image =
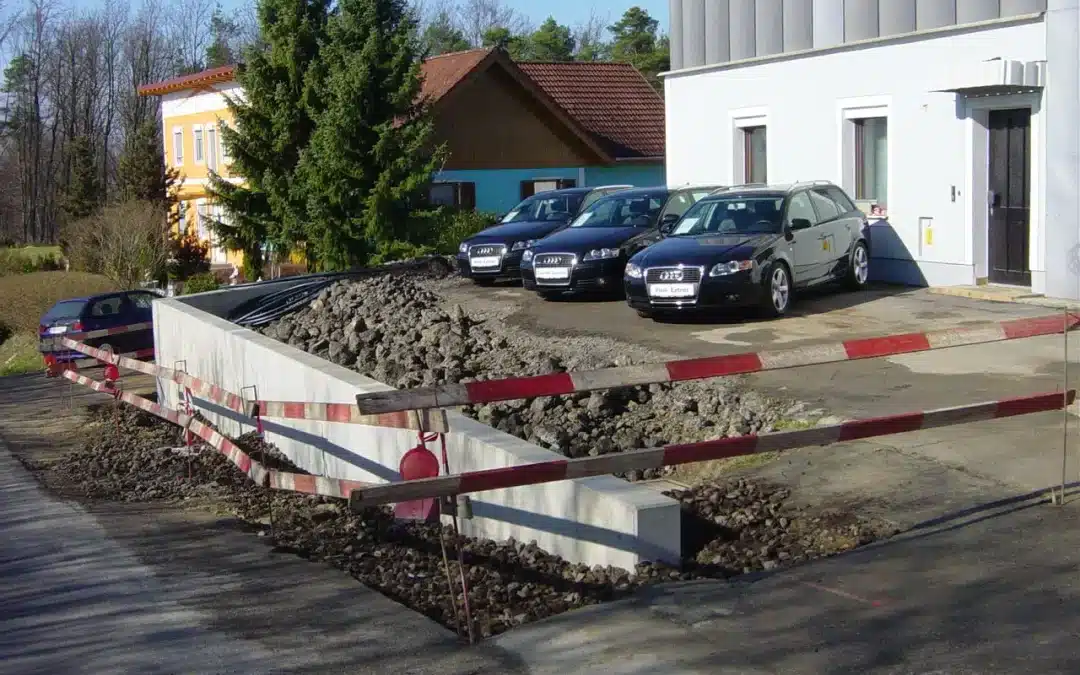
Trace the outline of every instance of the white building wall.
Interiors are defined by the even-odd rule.
[[[243,101],[243,89],[235,81],[211,86],[209,91],[194,92],[190,90],[179,91],[166,94],[162,97],[162,118],[183,116],[223,110],[227,109],[225,95]]]
[[[934,285],[970,284],[985,273],[985,234],[980,252],[970,224],[980,216],[985,222],[985,192],[973,195],[972,168],[986,165],[985,139],[978,143],[977,107],[990,103],[939,90],[967,84],[995,58],[1037,63],[1046,59],[1046,34],[1041,20],[1001,23],[822,51],[672,73],[666,78],[668,184],[736,182],[736,127],[751,121],[767,125],[768,180],[773,183],[818,179],[832,180],[851,191],[850,179],[844,180],[843,120],[864,110],[888,116],[888,221],[873,228],[876,278]],[[992,104],[1005,108],[1032,104],[1031,229],[1033,242],[1042,243],[1043,161],[1041,93],[1034,93]],[[1032,247],[1031,266],[1036,287],[1045,278],[1042,245]]]

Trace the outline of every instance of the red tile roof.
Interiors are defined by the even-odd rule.
[[[433,102],[444,96],[484,61],[491,53],[492,49],[475,49],[466,51],[450,53],[431,57],[425,60],[422,66],[423,78],[421,95]]]
[[[212,84],[231,81],[235,78],[236,65],[228,65],[192,74],[171,78],[160,82],[143,85],[137,88],[138,95],[162,95],[168,93],[187,89],[204,87]]]
[[[577,122],[595,136],[601,145],[615,158],[662,157],[665,153],[665,107],[662,97],[631,64],[600,62],[517,62],[518,66],[545,92]]]

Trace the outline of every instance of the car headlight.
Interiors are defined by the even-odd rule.
[[[518,241],[511,246],[511,251],[516,251],[529,248],[535,243],[535,239],[528,240]]]
[[[524,252],[522,256],[522,262],[525,263],[530,262],[534,256],[534,252],[530,249]]]
[[[469,248],[469,244],[465,242],[462,242],[459,246],[459,253],[467,253]]]
[[[583,257],[583,261],[587,261],[616,258],[621,254],[618,248],[602,248],[588,251]]]
[[[749,270],[753,268],[753,260],[744,260],[742,261],[731,261],[717,264],[712,267],[709,272],[709,277],[723,276],[737,273],[737,272]]]
[[[638,264],[628,263],[625,268],[625,276],[628,278],[637,279],[641,279],[644,274],[643,270]]]

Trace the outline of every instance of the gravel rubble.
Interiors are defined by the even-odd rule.
[[[449,627],[456,628],[453,600],[442,555],[442,541],[448,548],[451,574],[460,607],[457,549],[462,551],[476,636],[485,637],[571,609],[625,597],[643,586],[662,582],[726,578],[834,554],[894,533],[881,524],[839,511],[811,512],[786,505],[789,490],[742,480],[669,493],[682,503],[687,557],[679,567],[644,562],[633,571],[571,564],[531,543],[456,537],[451,527],[430,523],[397,522],[388,509],[378,508],[353,515],[342,500],[279,492],[256,486],[221,455],[199,443],[190,454],[181,448],[181,429],[142,411],[111,403],[98,409],[83,448],[53,463],[34,466],[46,484],[68,495],[94,500],[205,505],[207,501],[261,527],[259,534],[279,550],[334,565],[368,586]],[[263,452],[282,469],[291,465],[274,447],[249,434],[237,440],[257,457]]]
[[[511,328],[498,317],[474,317],[458,306],[447,308],[436,284],[424,279],[405,276],[388,276],[341,282],[325,290],[311,305],[262,329],[264,334],[393,386],[403,388],[599,368],[650,361],[649,355],[594,347],[591,340],[558,340],[539,338]],[[571,457],[595,456],[620,451],[770,431],[779,423],[805,412],[799,403],[769,398],[746,388],[739,379],[650,385],[464,407],[464,413],[500,430]],[[659,477],[665,470],[653,469],[624,476],[630,480]]]

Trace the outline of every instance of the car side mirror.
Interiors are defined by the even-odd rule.
[[[796,231],[810,228],[812,225],[809,219],[801,218],[795,218],[791,220],[791,224],[790,226],[792,231]]]
[[[679,220],[679,216],[676,214],[667,214],[661,219],[658,230],[665,235],[669,234],[674,228],[675,223]]]

